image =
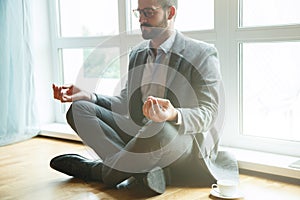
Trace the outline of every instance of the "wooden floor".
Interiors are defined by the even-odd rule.
[[[79,180],[57,172],[53,170],[49,167],[49,162],[54,156],[65,153],[77,153],[83,155],[90,155],[90,150],[82,144],[73,142],[69,142],[42,137],[36,137],[36,138],[12,145],[0,147],[0,199],[3,200],[63,200],[78,200],[119,199],[123,200],[128,199],[149,199],[158,200],[156,199],[189,200],[198,199],[202,200],[215,199],[219,199],[210,195],[210,188],[188,188],[168,187],[166,191],[163,195],[155,196],[148,196],[137,191],[131,190],[122,190],[110,189],[99,183],[90,183]],[[262,199],[267,200],[300,200],[300,185],[296,182],[291,183],[249,175],[241,174],[240,179],[240,187],[245,200],[258,200]]]

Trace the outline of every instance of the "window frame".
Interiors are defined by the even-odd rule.
[[[105,41],[109,38],[114,36],[101,36],[79,37],[60,37],[59,29],[59,7],[58,0],[50,0],[49,3],[49,13],[52,47],[52,58],[54,66],[53,67],[53,82],[57,84],[63,84],[63,64],[61,63],[62,57],[60,49],[87,48],[93,48]],[[120,34],[120,40],[115,40],[109,43],[105,44],[111,47],[118,47],[120,50],[120,52],[126,52],[130,47],[134,45],[141,40],[135,37],[129,37],[123,35],[125,34]],[[128,29],[129,19],[127,16],[128,12],[128,4],[124,1],[118,1],[119,25],[119,33],[125,33]],[[59,104],[55,104],[55,122],[60,123],[65,123],[66,121],[64,114],[66,110],[67,106]],[[121,56],[120,61],[121,66],[127,65],[128,59]],[[127,70],[121,67],[121,74],[126,74]],[[126,37],[126,39],[122,38]]]
[[[244,149],[287,155],[300,157],[300,142],[258,137],[245,135],[242,134],[242,94],[242,89],[241,85],[242,81],[242,58],[239,50],[242,43],[278,42],[300,41],[300,25],[290,25],[250,27],[239,27],[239,7],[240,9],[239,0],[228,0],[229,9],[229,14],[227,19],[229,20],[229,37],[227,38],[229,45],[229,56],[230,60],[226,63],[221,63],[223,67],[225,67],[227,72],[223,73],[226,95],[226,117],[224,127],[224,131],[221,144],[225,146]]]
[[[288,141],[250,136],[241,135],[241,104],[242,100],[241,93],[241,74],[242,72],[240,51],[239,53],[240,44],[247,42],[300,41],[300,25],[289,25],[257,27],[240,27],[239,14],[240,0],[214,0],[214,29],[201,31],[188,31],[183,33],[189,37],[211,43],[217,47],[221,64],[221,69],[226,95],[225,103],[226,109],[224,124],[222,131],[221,145],[230,147],[246,149],[300,157],[300,142]],[[59,38],[56,25],[58,21],[56,12],[57,8],[57,0],[49,0],[50,25],[51,25],[53,64],[53,81],[58,84],[62,83],[62,66],[59,60],[58,49],[63,48],[94,47],[109,36],[105,37],[71,38]],[[119,32],[127,34],[122,34],[120,40],[114,44],[110,44],[120,47],[120,52],[124,52],[142,40],[139,34],[129,33],[131,18],[128,12],[131,11],[129,3],[125,1],[118,0],[119,22]],[[65,120],[63,115],[64,109],[58,102],[55,106],[55,122],[64,122]],[[127,65],[128,58],[121,57],[121,66]],[[125,67],[121,67],[121,74],[127,71]]]

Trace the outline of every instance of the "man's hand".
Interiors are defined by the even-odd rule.
[[[62,103],[67,102],[72,102],[78,100],[91,100],[91,95],[89,92],[82,90],[79,88],[73,85],[57,86],[54,84],[52,84],[54,99],[56,99],[62,102]]]
[[[169,100],[160,98],[156,98],[150,95],[144,103],[143,108],[143,114],[149,119],[155,122],[175,121],[177,120],[177,118],[178,114],[176,109],[173,106]]]

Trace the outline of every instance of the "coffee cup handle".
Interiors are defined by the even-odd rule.
[[[211,188],[213,189],[218,188],[218,185],[216,184],[212,184]]]
[[[218,186],[217,184],[212,184],[212,187],[211,185],[212,190],[213,190],[220,195],[223,196],[223,195],[219,190],[215,190],[219,187]]]

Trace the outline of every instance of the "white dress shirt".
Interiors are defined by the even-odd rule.
[[[156,55],[151,48],[150,41],[148,47],[149,48],[148,52],[148,56],[144,71],[143,72],[141,91],[142,93],[142,100],[145,102],[148,96],[152,96],[162,98],[164,98],[165,94],[166,81],[169,61],[171,53],[171,49],[175,39],[176,33],[175,31],[165,42],[161,44],[157,50]],[[181,114],[177,109],[178,117],[176,124],[181,124]]]

